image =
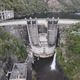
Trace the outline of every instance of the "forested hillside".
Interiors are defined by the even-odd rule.
[[[80,0],[48,0],[48,4],[49,8],[53,11],[70,11],[79,10],[80,8]]]
[[[64,34],[64,39],[62,40],[65,40],[61,43],[59,48],[58,49],[58,60],[60,64],[61,64],[64,69],[65,74],[68,76],[69,80],[80,80],[80,24],[75,24],[77,25],[70,26],[70,28],[66,29],[64,29],[63,36]]]
[[[0,0],[0,10],[3,9],[1,10],[6,9],[13,9],[15,12],[15,16],[20,16],[31,15],[37,13],[39,14],[40,13],[53,12],[58,11],[56,12],[63,11],[70,11],[79,10],[80,8],[80,0]]]
[[[26,48],[22,42],[14,37],[15,36],[10,35],[10,33],[5,32],[4,28],[2,27],[0,27],[0,60],[3,60],[13,56],[15,56],[17,57],[17,60],[21,61],[25,61],[25,60],[27,56],[27,52]],[[14,58],[15,57],[13,57],[13,58]]]
[[[42,13],[47,11],[48,9],[46,1],[45,3],[44,0],[0,0],[0,9],[3,9],[1,10],[6,9],[13,9],[15,11],[15,15],[18,16],[30,15],[36,13]]]

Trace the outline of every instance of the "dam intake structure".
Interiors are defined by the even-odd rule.
[[[44,58],[50,57],[54,55],[56,47],[56,45],[57,41],[56,43],[58,36],[57,38],[58,32],[59,30],[57,29],[59,29],[57,25],[58,21],[56,18],[56,21],[53,17],[52,19],[47,19],[47,21],[46,25],[44,24],[37,24],[37,20],[35,19],[33,20],[31,19],[27,21],[27,27],[29,39],[30,47],[30,51],[32,52],[33,56]]]

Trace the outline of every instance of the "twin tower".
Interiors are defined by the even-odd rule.
[[[30,18],[27,22],[27,27],[29,40],[31,48],[31,50],[34,56],[41,57],[45,58],[46,57],[52,56],[54,54],[54,50],[56,47],[56,43],[58,32],[58,24],[57,26],[58,22],[58,19],[51,18],[45,19],[47,20],[42,19],[38,19],[37,21],[37,18],[33,19]]]

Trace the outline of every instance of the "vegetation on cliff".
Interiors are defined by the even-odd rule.
[[[65,44],[61,44],[60,48],[58,50],[58,59],[59,63],[63,66],[65,74],[69,77],[70,80],[80,80],[80,24],[75,24],[77,25],[70,26],[70,28],[64,30],[65,38]],[[64,52],[62,52],[62,47],[65,51],[65,55]]]
[[[48,9],[47,3],[43,0],[0,0],[0,9],[9,9],[9,10],[13,9],[15,13],[15,16],[18,16],[16,17],[20,16],[31,15],[35,13],[43,13],[47,11]]]
[[[71,11],[69,12],[73,11],[71,12],[75,11],[80,10],[80,0],[65,0],[67,1],[63,0],[0,0],[0,10],[8,9],[9,10],[14,10],[15,14],[15,17],[19,17],[30,16],[34,14],[41,14],[45,13],[43,14],[50,12],[60,12],[58,11],[63,12],[67,12]]]
[[[27,56],[27,52],[26,48],[20,40],[18,40],[14,37],[8,33],[7,32],[6,33],[4,29],[0,27],[0,59],[4,59],[9,57],[13,55],[14,55],[19,59],[17,60],[24,61],[25,60]]]
[[[68,11],[75,11],[80,10],[80,0],[48,0],[48,5],[52,12],[53,11],[65,11],[63,12]]]

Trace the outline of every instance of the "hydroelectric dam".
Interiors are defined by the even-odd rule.
[[[3,26],[6,31],[9,32],[15,36],[23,40],[23,41],[27,47],[28,52],[28,56],[25,61],[24,63],[15,63],[11,71],[6,73],[7,78],[9,74],[9,80],[32,80],[32,71],[33,69],[36,73],[36,80],[67,80],[69,79],[65,76],[63,71],[59,64],[57,63],[56,58],[57,54],[56,53],[56,48],[58,44],[59,36],[58,38],[59,34],[59,24],[60,26],[64,25],[68,25],[75,24],[79,22],[80,22],[79,20],[62,20],[51,18],[44,19],[40,19],[34,18],[36,19],[29,18],[31,19],[16,20],[6,21],[0,22],[0,26]]]

